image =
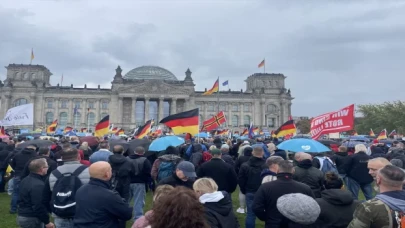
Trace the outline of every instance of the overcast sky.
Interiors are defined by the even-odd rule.
[[[51,84],[56,85],[64,74],[64,85],[82,86],[95,87],[100,84],[104,87],[110,87],[117,65],[121,65],[124,73],[141,65],[156,65],[168,69],[182,81],[189,66],[198,91],[211,86],[219,75],[221,82],[228,79],[231,90],[239,90],[245,87],[244,79],[251,74],[264,71],[256,66],[266,57],[266,71],[270,73],[282,73],[286,75],[286,88],[290,88],[293,96],[293,116],[314,116],[341,108],[350,104],[377,103],[405,98],[405,1],[346,1],[304,1],[216,0],[164,1],[144,0],[140,1],[64,0],[47,1],[1,0],[0,7],[0,65],[5,66],[11,63],[29,63],[30,51],[34,49],[35,57],[33,64],[46,65],[53,74]],[[0,72],[0,79],[4,81],[6,72],[4,68]]]

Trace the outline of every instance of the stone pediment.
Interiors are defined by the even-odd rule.
[[[174,94],[172,95],[179,94],[190,94],[190,91],[186,89],[182,86],[176,86],[168,84],[160,80],[145,80],[144,82],[140,84],[130,85],[118,90],[121,93],[127,93],[148,94]]]

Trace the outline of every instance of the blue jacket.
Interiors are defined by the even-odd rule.
[[[99,161],[104,161],[108,162],[109,160],[109,156],[113,155],[114,154],[106,149],[102,149],[92,154],[89,159],[90,163],[92,164]]]
[[[192,152],[193,146],[193,144],[191,144],[186,151],[186,155],[189,157],[190,157],[193,151]],[[202,151],[200,152],[208,151],[208,150],[204,144],[200,144],[202,148]]]
[[[118,220],[123,220],[125,221],[131,219],[132,215],[132,209],[120,196],[117,192],[110,190],[110,183],[99,179],[91,178],[89,183],[82,186],[78,189],[75,196],[76,202],[76,211],[74,221],[74,228],[114,228],[118,227]]]

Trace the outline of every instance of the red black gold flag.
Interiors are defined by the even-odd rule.
[[[107,134],[108,134],[109,130],[110,123],[109,120],[109,115],[106,115],[95,127],[95,136],[98,137],[102,137]]]
[[[55,133],[58,122],[57,118],[56,120],[53,121],[47,128],[46,132],[47,134],[51,134]]]
[[[69,132],[73,130],[73,128],[69,126],[67,126],[66,128],[65,126],[64,133],[65,133]]]
[[[249,132],[247,128],[245,128],[243,132],[242,131],[241,136],[248,135]]]
[[[224,114],[222,110],[221,112],[218,113],[218,114],[203,122],[202,131],[210,131],[216,129],[222,124],[226,122],[226,119]]]
[[[173,133],[177,135],[187,133],[194,135],[198,134],[199,130],[198,128],[199,122],[199,109],[194,109],[189,111],[183,112],[168,116],[161,120],[160,123],[164,124],[172,129]]]
[[[291,134],[295,134],[297,130],[293,120],[289,120],[286,122],[277,129],[274,133],[276,136],[277,137],[282,137]]]
[[[119,136],[120,135],[124,134],[125,132],[122,128],[118,128],[120,129],[116,131],[115,135]]]
[[[135,138],[140,139],[144,138],[151,130],[152,120],[148,120],[143,126],[139,127],[135,135],[134,136]]]

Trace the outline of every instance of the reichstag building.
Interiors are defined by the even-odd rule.
[[[168,70],[157,66],[143,66],[135,68],[123,74],[123,70],[118,66],[112,79],[111,88],[89,88],[85,85],[80,88],[73,86],[50,85],[50,78],[52,74],[49,69],[42,65],[8,64],[6,78],[0,85],[1,105],[0,118],[3,118],[9,108],[28,103],[34,103],[34,128],[42,127],[51,124],[53,120],[58,119],[59,127],[71,126],[77,129],[89,127],[93,130],[96,123],[106,115],[110,115],[110,123],[128,130],[143,124],[150,119],[160,120],[166,116],[199,107],[200,111],[200,123],[216,114],[219,110],[224,111],[227,119],[226,127],[236,130],[240,130],[252,122],[256,126],[270,130],[275,129],[288,119],[291,114],[292,97],[289,89],[285,89],[285,81],[286,77],[282,74],[256,73],[247,77],[245,81],[245,89],[238,91],[227,90],[210,96],[203,96],[204,91],[196,91],[192,73],[189,68],[185,73],[185,77],[177,77]]]

